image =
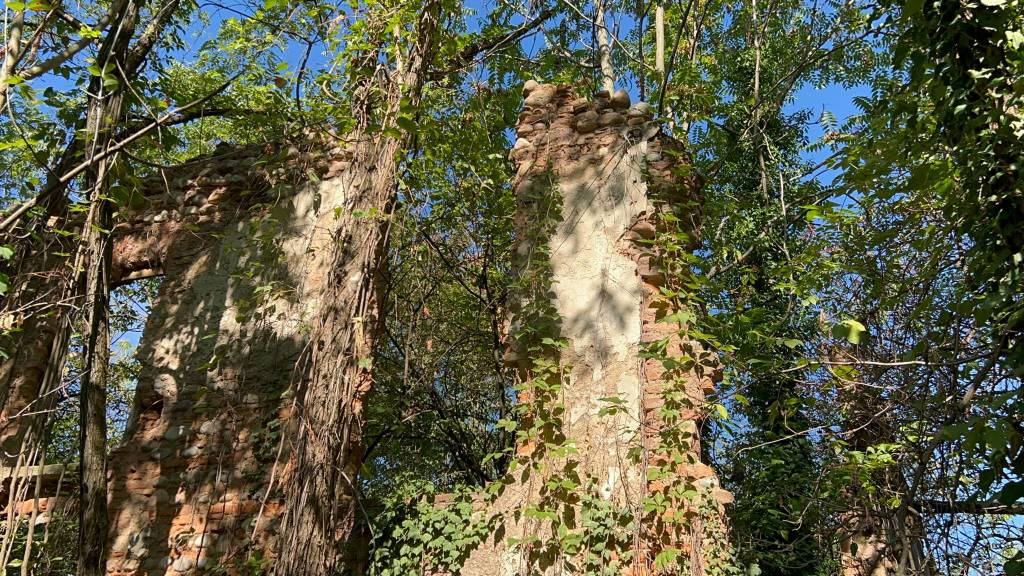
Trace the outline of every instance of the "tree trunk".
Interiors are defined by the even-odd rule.
[[[603,0],[594,0],[595,16],[596,38],[599,62],[602,75],[602,79],[603,89],[611,94],[615,91],[614,78],[614,70],[611,58],[611,47],[608,30],[605,21],[605,9]]]
[[[657,79],[660,85],[666,72],[665,63],[665,12],[663,4],[659,2],[656,7],[655,20],[655,69],[659,74]]]
[[[5,498],[6,525],[4,542],[0,548],[0,562],[6,564],[20,522],[25,519],[23,502],[33,499],[31,487],[36,484],[35,471],[44,464],[46,438],[52,410],[57,403],[71,331],[77,273],[81,266],[80,254],[70,260],[65,254],[76,251],[72,239],[59,233],[66,229],[67,202],[59,196],[41,204],[42,214],[33,216],[7,238],[17,252],[6,272],[12,280],[12,287],[4,299],[2,313],[3,339],[0,344],[8,353],[0,369],[0,463],[11,478]],[[27,542],[25,554],[31,554]]]
[[[355,114],[361,121],[352,166],[354,186],[352,211],[337,218],[332,236],[338,240],[330,258],[328,292],[313,325],[311,340],[298,366],[294,443],[292,450],[290,489],[284,521],[284,537],[276,567],[278,573],[298,576],[328,574],[339,569],[350,552],[345,550],[359,511],[357,478],[363,455],[362,433],[365,422],[363,402],[371,387],[373,350],[378,329],[382,276],[399,161],[409,135],[367,134],[363,131],[375,117],[387,127],[399,114],[403,97],[413,107],[418,106],[423,84],[428,76],[436,44],[439,2],[426,3],[416,27],[416,42],[400,67],[382,80],[382,90],[364,86],[356,98]],[[366,99],[373,94],[385,94],[385,101],[374,106]]]
[[[106,538],[108,530],[107,493],[107,468],[106,392],[110,357],[109,312],[111,283],[113,208],[107,197],[110,170],[117,156],[109,156],[97,161],[84,177],[85,188],[90,194],[90,208],[83,231],[85,238],[80,247],[85,256],[85,280],[83,368],[80,390],[79,559],[78,576],[103,576],[106,572]],[[124,88],[132,79],[118,73],[118,84],[108,91],[106,78],[94,76],[90,84],[90,100],[86,122],[86,157],[91,158],[111,145],[123,114]],[[129,50],[138,15],[138,3],[129,0],[115,17],[114,33],[108,36],[100,50],[99,67],[113,71],[127,70]]]
[[[846,488],[843,500],[848,510],[842,514],[843,526],[839,552],[842,576],[882,576],[897,575],[930,576],[934,573],[931,562],[924,549],[921,528],[915,517],[899,515],[902,509],[881,501],[879,494],[895,495],[907,503],[918,495],[909,493],[909,484],[900,467],[895,465],[872,473],[870,480],[878,489],[866,490],[859,479],[861,472],[854,469],[851,475],[852,483]],[[867,454],[870,447],[888,442],[896,436],[883,399],[874,388],[853,383],[842,388],[839,397],[846,421],[845,426],[851,432],[849,439],[851,449]],[[866,373],[863,380],[870,382],[879,379]]]
[[[74,287],[76,275],[82,264],[74,242],[65,232],[80,231],[68,219],[68,199],[58,193],[43,199],[40,206],[42,214],[25,219],[5,234],[5,241],[15,246],[15,256],[4,271],[12,280],[0,314],[0,347],[8,354],[0,366],[0,465],[13,466],[25,444],[36,441],[25,437],[37,426],[40,433],[44,430],[47,411],[55,401],[54,391],[60,385],[74,308]],[[72,140],[50,178],[48,184],[77,160],[78,140]],[[75,253],[75,257],[69,258],[67,253]]]
[[[8,80],[11,76],[15,66],[20,56],[21,50],[21,40],[26,10],[23,8],[15,12],[14,17],[7,31],[8,40],[5,49],[4,58],[0,65],[0,108],[0,112],[6,113]]]
[[[86,285],[86,312],[83,355],[84,361],[80,392],[80,469],[79,576],[99,576],[105,574],[105,545],[107,529],[106,448],[106,390],[109,362],[109,294],[110,290],[111,242],[106,231],[110,229],[111,208],[100,193],[106,167],[101,167],[88,223],[85,249],[89,252]]]
[[[73,268],[68,259],[54,253],[74,250],[63,237],[42,231],[39,239],[28,246],[20,246],[11,290],[4,301],[3,322],[5,331],[4,346],[9,355],[0,365],[0,399],[2,407],[0,414],[0,463],[7,467],[14,466],[25,445],[37,441],[42,428],[32,433],[54,401],[53,391],[59,386],[67,343],[69,307],[67,288],[72,284]]]

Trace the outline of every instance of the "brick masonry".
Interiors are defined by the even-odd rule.
[[[123,443],[114,451],[109,466],[111,535],[109,540],[108,573],[115,575],[193,574],[218,566],[231,573],[270,562],[276,547],[288,477],[286,436],[294,365],[305,343],[303,324],[316,310],[328,267],[323,248],[331,241],[323,224],[333,218],[334,209],[346,209],[346,152],[342,147],[304,145],[219,150],[146,182],[147,195],[116,231],[116,272],[121,281],[160,273],[164,278],[137,351],[141,367],[133,412]],[[322,177],[310,181],[309,172]]]
[[[685,483],[711,498],[712,513],[721,517],[732,495],[720,488],[714,470],[701,462],[698,428],[705,415],[705,398],[721,375],[716,356],[681,334],[681,325],[660,321],[677,310],[659,291],[667,282],[652,240],[664,225],[661,212],[674,207],[692,241],[698,236],[700,217],[699,179],[689,170],[690,162],[681,143],[668,136],[653,118],[649,104],[631,104],[626,92],[599,93],[592,99],[578,97],[569,87],[526,83],[524,108],[519,118],[516,142],[510,154],[518,168],[514,185],[518,199],[516,256],[520,267],[540,254],[538,242],[547,243],[544,253],[550,260],[550,296],[558,314],[560,335],[568,341],[559,362],[570,369],[559,399],[564,404],[563,433],[580,453],[569,458],[551,456],[529,441],[517,447],[517,455],[541,474],[572,463],[587,489],[631,511],[641,527],[632,550],[637,553],[627,573],[651,574],[653,557],[666,546],[676,547],[699,559],[701,552],[696,539],[665,520],[674,515],[696,517],[696,501],[674,500],[663,515],[643,513],[641,502],[645,496]],[[505,537],[531,534],[545,541],[553,536],[522,518],[522,510],[544,499],[543,481],[516,471],[503,494],[481,513],[501,516]],[[538,567],[522,560],[530,554],[496,536],[473,552],[460,574],[513,576],[536,573]],[[507,359],[527,379],[532,360],[517,336],[523,321],[512,314]],[[560,213],[551,235],[538,238],[536,227],[550,217],[551,206],[537,200],[538,187],[554,182]],[[660,360],[643,358],[643,347],[663,340],[668,357],[679,358],[688,353],[695,362],[667,371]],[[682,416],[665,420],[666,393],[673,392]],[[649,466],[669,467],[670,478],[647,481]],[[610,396],[619,398],[623,409],[612,414],[599,414]],[[681,449],[668,450],[667,439],[686,437]],[[521,395],[520,402],[532,402],[530,395]]]

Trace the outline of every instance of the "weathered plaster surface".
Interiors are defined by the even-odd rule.
[[[263,161],[277,150],[253,149],[196,161],[176,172],[169,181],[150,183],[163,193],[148,195],[144,206],[117,231],[116,258],[122,278],[156,269],[165,276],[138,350],[141,369],[132,418],[122,444],[114,452],[109,466],[111,530],[108,570],[111,574],[190,574],[219,565],[234,573],[249,560],[273,555],[283,508],[283,486],[288,482],[281,441],[291,404],[289,390],[295,362],[306,343],[306,320],[316,312],[327,275],[331,222],[346,207],[348,182],[340,149],[331,160],[322,153],[293,149],[280,161],[287,173],[327,172],[323,181],[292,184],[279,181]]]
[[[654,196],[667,203],[697,200],[698,180],[680,175],[677,169],[687,161],[680,144],[660,132],[645,103],[631,107],[624,92],[589,100],[577,98],[565,87],[528,83],[524,90],[526,98],[518,129],[519,138],[510,154],[519,166],[515,185],[520,202],[517,226],[520,238],[517,252],[522,261],[542,252],[530,243],[530,227],[545,219],[531,198],[543,181],[555,181],[561,207],[557,225],[547,241],[552,284],[550,293],[560,321],[560,335],[568,341],[559,362],[571,368],[560,397],[566,409],[562,432],[580,452],[573,459],[587,489],[633,512],[642,525],[656,523],[644,516],[640,504],[643,497],[657,487],[646,481],[646,463],[659,462],[662,392],[679,384],[678,374],[668,375],[658,361],[640,357],[644,344],[665,338],[669,354],[679,357],[688,352],[702,362],[682,376],[684,391],[694,406],[680,425],[695,430],[705,393],[713,389],[715,358],[679,335],[679,325],[660,322],[667,309],[657,294],[665,279],[656,266],[656,253],[650,242],[658,224]],[[541,454],[536,473],[526,476],[516,471],[497,501],[481,508],[481,517],[498,514],[503,531],[474,551],[458,574],[516,576],[538,573],[522,546],[508,546],[507,537],[538,536],[542,542],[553,537],[523,518],[522,511],[541,500],[544,471],[559,470],[567,460],[548,456],[528,443],[517,448],[520,457]],[[690,447],[693,464],[677,471],[680,475],[702,481],[722,503],[729,500],[728,494],[718,489],[713,470],[699,462],[699,443],[695,437]],[[673,545],[672,536],[646,529],[638,535],[636,574],[641,574],[661,545]],[[527,372],[531,359],[515,343],[507,358]],[[619,398],[622,409],[612,414],[598,414],[610,405],[607,398]],[[700,208],[691,210],[688,232],[695,234]],[[629,453],[639,448],[645,455],[642,462]],[[511,336],[514,342],[518,323],[514,317]],[[561,570],[556,562],[548,571]]]
[[[572,368],[565,398],[569,413],[564,425],[566,435],[575,441],[587,466],[609,497],[637,497],[640,478],[632,467],[622,469],[628,456],[623,452],[639,429],[641,387],[638,352],[641,341],[641,310],[643,287],[634,262],[625,248],[624,232],[638,219],[653,212],[642,176],[644,141],[631,143],[626,141],[599,148],[596,162],[585,161],[558,172],[558,190],[563,199],[561,223],[549,242],[555,306],[561,320],[561,334],[570,344],[561,361]],[[615,415],[598,416],[599,411],[610,406],[600,398],[621,398],[624,411]]]

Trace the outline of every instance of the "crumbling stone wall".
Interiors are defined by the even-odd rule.
[[[139,347],[140,375],[132,420],[109,465],[111,531],[108,572],[116,575],[189,574],[219,566],[231,572],[265,564],[278,547],[285,489],[291,481],[287,444],[280,441],[292,421],[294,364],[309,343],[307,321],[318,314],[332,265],[334,219],[352,212],[353,171],[349,170],[350,149],[313,144],[306,151],[294,146],[223,150],[162,174],[147,183],[145,202],[116,229],[115,274],[119,281],[159,274],[165,277]],[[537,246],[527,230],[552,215],[556,224],[544,239],[551,273],[550,297],[566,347],[558,359],[567,369],[562,434],[575,445],[579,475],[599,497],[633,512],[640,522],[634,574],[647,573],[652,556],[665,546],[685,548],[700,561],[701,546],[683,542],[642,511],[642,498],[667,487],[667,480],[648,480],[651,465],[673,466],[675,476],[695,481],[710,497],[718,514],[730,495],[718,488],[714,472],[700,461],[696,428],[703,415],[701,405],[716,376],[715,358],[661,319],[675,309],[658,294],[666,280],[651,242],[662,223],[659,203],[690,205],[687,229],[695,235],[699,220],[696,178],[678,172],[687,163],[680,144],[661,132],[646,104],[631,106],[625,93],[600,94],[593,101],[576,97],[568,88],[530,83],[511,156],[517,163],[519,258],[529,258]],[[506,539],[530,530],[521,513],[540,494],[541,479],[527,479],[519,471],[485,512],[502,516],[502,530],[470,555],[460,574],[525,574],[522,549],[508,546]],[[663,340],[669,356],[691,355],[696,361],[670,371],[657,359],[643,357],[644,345]],[[538,214],[533,199],[553,182],[558,199],[557,214]],[[664,446],[665,432],[682,429],[690,437],[681,461]],[[667,392],[681,391],[687,407],[679,420],[663,418]],[[524,443],[517,448],[522,458],[548,459],[536,444]],[[531,362],[526,350],[513,351],[508,358],[526,373]],[[285,182],[285,175],[318,174],[305,182]],[[608,398],[616,398],[621,409],[602,415]],[[670,514],[692,514],[689,504],[676,503]],[[565,463],[564,457],[550,457],[549,470]]]
[[[629,574],[650,574],[653,556],[666,547],[675,547],[690,555],[698,567],[706,562],[698,541],[666,525],[667,516],[696,516],[697,501],[708,503],[719,524],[730,494],[719,488],[713,469],[701,463],[697,427],[704,414],[704,396],[713,389],[718,370],[715,357],[681,334],[679,323],[661,320],[676,308],[659,294],[667,279],[659,268],[654,236],[664,224],[658,213],[673,205],[684,206],[683,228],[695,239],[699,222],[698,179],[684,172],[689,163],[680,143],[663,133],[644,102],[631,106],[626,92],[600,93],[592,100],[576,97],[568,87],[530,83],[524,87],[525,103],[511,156],[518,166],[514,188],[519,199],[517,256],[521,270],[531,258],[548,257],[550,268],[550,298],[557,313],[558,335],[568,341],[558,360],[569,371],[559,394],[562,434],[579,453],[573,456],[553,455],[535,440],[519,444],[517,454],[530,464],[513,473],[497,500],[481,509],[482,517],[500,516],[498,532],[471,554],[460,574],[513,576],[534,573],[545,564],[530,561],[530,553],[555,537],[522,513],[546,498],[545,478],[570,466],[572,476],[580,478],[584,489],[632,513],[638,527]],[[702,496],[690,502],[673,502],[664,514],[646,514],[642,504],[644,498],[681,481],[699,488]],[[533,359],[523,343],[523,318],[512,318],[511,329],[512,348],[505,359],[517,366],[523,378],[529,378]],[[695,359],[669,371],[659,358],[645,358],[644,349],[656,341],[665,341],[665,354],[679,360],[687,353]],[[670,477],[648,481],[647,472],[654,465],[670,469]],[[683,405],[682,416],[665,419],[666,400]],[[537,238],[536,228],[553,217],[556,222],[550,234]],[[517,546],[508,546],[508,537],[528,542],[532,536],[540,541]],[[666,438],[687,438],[669,450]],[[556,200],[538,203],[538,193],[551,195]],[[519,398],[526,404],[534,401],[529,392]],[[549,570],[566,569],[551,563]],[[570,510],[566,518],[579,517]]]
[[[289,472],[286,443],[294,365],[306,343],[306,320],[316,313],[328,274],[332,223],[350,204],[346,149],[316,144],[302,150],[292,144],[235,150],[223,149],[154,178],[145,187],[153,191],[116,231],[115,262],[121,280],[161,273],[164,278],[137,352],[141,367],[133,412],[122,444],[114,452],[109,463],[110,525],[108,572],[115,575],[189,574],[219,566],[233,574],[267,564],[276,548]],[[288,182],[284,176],[297,174],[306,181]]]

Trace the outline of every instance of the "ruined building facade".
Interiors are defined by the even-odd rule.
[[[372,240],[338,284],[337,254],[363,230],[379,230],[384,219],[361,197],[372,156],[365,142],[221,149],[147,181],[145,200],[115,228],[115,272],[120,281],[155,275],[164,277],[137,353],[142,368],[126,436],[109,460],[110,526],[108,573],[120,575],[193,574],[221,565],[231,574],[261,563],[266,567],[288,541],[284,525],[296,468],[290,441],[306,407],[297,391],[310,349],[323,345],[323,334],[310,327],[341,290],[373,311],[383,239]],[[622,573],[653,574],[654,558],[666,550],[678,550],[696,575],[724,552],[709,544],[708,533],[723,531],[723,505],[731,500],[700,456],[699,425],[719,371],[714,355],[686,336],[686,310],[665,294],[682,272],[663,269],[658,238],[667,232],[694,243],[700,226],[699,182],[680,143],[663,132],[644,103],[631,106],[624,92],[583,99],[567,87],[529,83],[511,157],[516,162],[518,302],[510,323],[508,362],[523,381],[521,428],[542,420],[547,429],[519,439],[516,467],[493,498],[480,498],[477,513],[500,522],[504,528],[468,554],[458,574],[522,576],[553,567],[541,548],[510,544],[507,538],[531,533],[544,537],[546,527],[523,517],[523,509],[552,504],[540,478],[571,469],[582,494],[609,502],[634,519],[634,537]],[[353,424],[341,439],[311,431],[306,440],[351,451],[333,484],[352,488],[328,509],[326,526],[338,525],[338,539],[352,536],[363,407],[370,381],[368,375],[346,379],[345,415]],[[370,313],[345,328],[353,343],[351,363],[369,371],[377,315]],[[19,383],[35,377],[12,380],[11,399],[39,392]],[[556,386],[557,400],[527,384],[542,380]],[[0,425],[14,431],[20,422],[7,410]],[[557,369],[539,375],[538,357],[546,357]]]
[[[115,257],[124,269],[135,271],[157,268],[164,278],[138,350],[141,369],[132,417],[125,438],[110,460],[111,529],[108,571],[112,574],[187,573],[226,561],[270,560],[276,550],[289,478],[288,414],[294,410],[295,367],[308,340],[308,323],[324,302],[336,214],[352,211],[351,174],[345,170],[345,149],[337,146],[324,152],[301,150],[294,145],[282,150],[254,149],[227,153],[182,167],[161,193],[147,198],[145,210],[131,216],[119,233]],[[321,174],[321,179],[296,184],[282,181],[284,174]]]

